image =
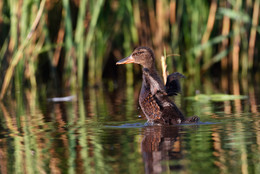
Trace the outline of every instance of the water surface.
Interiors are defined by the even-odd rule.
[[[72,96],[63,100],[48,100],[51,98],[60,96],[53,96],[41,95],[35,91],[27,91],[14,99],[11,98],[0,103],[0,167],[1,173],[166,173],[171,172],[188,173],[260,173],[260,116],[259,112],[260,106],[257,88],[252,87],[242,93],[248,97],[244,99],[229,100],[214,102],[210,100],[194,101],[184,98],[191,95],[184,91],[182,95],[175,98],[176,103],[187,116],[198,115],[201,119],[200,123],[191,125],[165,126],[145,126],[146,121],[138,105],[139,85],[135,88],[129,88],[112,91],[108,91],[102,88],[97,89],[88,88],[82,93],[78,92],[74,94],[64,93],[63,97]]]

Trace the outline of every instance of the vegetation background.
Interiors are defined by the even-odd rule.
[[[0,173],[144,173],[148,166],[166,168],[165,173],[245,173],[260,173],[260,148],[259,79],[260,34],[259,17],[259,0],[105,0],[0,0],[0,156]],[[144,126],[146,119],[138,107],[138,100],[141,78],[141,68],[137,65],[116,66],[115,62],[131,54],[134,48],[141,45],[150,46],[155,52],[158,69],[161,73],[161,57],[166,58],[168,72],[180,71],[187,77],[182,85],[182,95],[174,98],[175,103],[187,116],[198,115],[201,119],[202,124],[193,126],[180,126],[180,132],[159,130],[155,127]],[[149,147],[156,147],[158,142],[165,140],[167,151],[155,151],[149,158],[143,151],[141,145],[144,139],[152,141]],[[180,137],[168,138],[172,132]],[[176,141],[171,145],[169,139]]]
[[[32,88],[50,83],[56,88],[61,87],[75,89],[90,86],[105,84],[114,89],[118,81],[126,78],[127,85],[131,85],[135,74],[140,74],[140,67],[133,65],[127,65],[125,71],[114,66],[116,61],[130,54],[135,47],[145,45],[153,48],[156,55],[158,68],[160,68],[160,57],[165,55],[169,72],[178,71],[198,79],[205,76],[232,75],[232,78],[243,78],[247,77],[258,78],[260,41],[259,36],[260,31],[259,20],[259,0],[213,0],[209,1],[203,0],[156,0],[152,1],[128,0],[117,0],[113,1],[95,0],[2,0],[0,4],[0,66],[1,78],[0,82],[1,92],[1,99],[5,96],[6,92],[10,92],[15,89]],[[171,56],[171,54],[178,54],[181,56]]]

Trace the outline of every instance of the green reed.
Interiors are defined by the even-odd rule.
[[[57,77],[62,77],[61,87],[73,89],[102,84],[105,67],[111,67],[108,71],[114,71],[112,63],[130,54],[134,47],[141,45],[153,47],[158,61],[165,50],[166,54],[180,54],[180,57],[167,58],[168,67],[170,71],[176,70],[191,75],[199,76],[200,72],[209,74],[212,67],[221,67],[221,71],[231,70],[234,76],[247,76],[252,70],[256,70],[259,65],[257,46],[260,42],[256,39],[259,35],[259,0],[247,1],[248,2],[219,0],[205,1],[201,0],[195,1],[188,0],[182,1],[177,0],[146,2],[136,0],[132,1],[120,1],[88,0],[77,1],[61,0],[56,2],[41,0],[8,1],[4,0],[0,4],[0,23],[1,27],[0,58],[0,71],[3,77],[0,82],[1,88],[1,98],[3,98],[6,92],[10,92],[12,85],[21,90],[26,82],[30,88],[36,88],[44,75],[39,67],[50,69],[51,75],[47,79],[57,84]],[[135,71],[131,64],[126,69],[127,84],[132,85]],[[51,66],[46,66],[41,62],[47,62]]]
[[[77,46],[76,50],[77,54],[78,64],[77,63],[78,69],[78,80],[79,86],[83,87],[83,78],[84,66],[85,62],[84,59],[85,55],[84,46],[84,20],[86,13],[86,8],[85,10],[88,1],[86,0],[82,0],[79,8],[79,12],[78,16],[76,29],[75,34],[75,42]]]

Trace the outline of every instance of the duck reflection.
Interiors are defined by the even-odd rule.
[[[173,164],[173,163],[168,166],[164,163],[170,160],[178,160],[182,158],[182,156],[180,146],[180,140],[179,135],[180,127],[178,126],[168,126],[162,125],[164,126],[149,126],[144,128],[144,137],[142,141],[141,150],[142,148],[142,154],[145,165],[145,172],[150,174],[153,173],[161,173],[166,171],[170,169],[171,170],[178,170],[182,168],[182,166],[180,165]]]

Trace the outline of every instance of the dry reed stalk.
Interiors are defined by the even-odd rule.
[[[230,28],[230,19],[229,17],[224,15],[222,25],[222,33],[221,31],[222,36],[225,36],[229,34]],[[221,59],[221,69],[225,71],[227,70],[228,64],[228,56],[226,56]],[[222,42],[222,44],[220,48],[220,52],[221,51],[225,50],[228,46],[229,42],[228,38],[225,38]],[[228,8],[228,5],[226,1],[222,2],[224,3],[223,6],[224,8]],[[227,87],[226,85],[222,84],[223,85]]]
[[[173,0],[170,2],[170,9],[169,7],[170,11],[169,10],[170,13],[170,22],[171,24],[175,24],[176,20],[176,2],[177,1]]]
[[[162,57],[161,55],[161,66],[163,78],[164,84],[166,84],[167,78],[167,77],[169,73],[167,70],[167,67],[166,58],[172,56],[181,56],[178,54],[170,54],[166,56],[166,52]]]
[[[166,57],[165,56],[161,56],[161,60],[162,72],[164,84],[166,84],[167,78],[167,70]]]
[[[60,28],[58,32],[58,36],[56,41],[57,45],[57,46],[54,53],[53,58],[53,59],[52,63],[54,67],[57,67],[59,60],[61,52],[63,40],[64,40],[65,33],[64,26],[64,21],[62,21],[60,25]]]
[[[27,39],[29,40],[34,32],[35,32],[35,30],[40,21],[44,8],[46,0],[42,0],[38,11],[35,19],[33,23],[30,31],[26,38]]]
[[[215,18],[217,9],[217,1],[215,0],[213,0],[211,3],[210,7],[208,20],[207,23],[206,31],[205,31],[203,36],[202,38],[202,42],[201,42],[202,44],[206,43],[209,39],[211,33],[215,22]]]
[[[235,30],[239,30],[239,24],[236,23],[234,27],[234,29],[236,32],[233,43],[232,58],[232,65],[233,75],[236,76],[237,76],[239,69],[239,54],[240,48],[241,38],[239,32]]]
[[[153,44],[154,43],[156,55],[159,55],[157,54],[161,53],[161,48],[163,35],[164,21],[163,6],[163,2],[161,1],[156,1],[156,31],[154,34],[154,40]]]
[[[257,0],[255,0],[253,9],[252,24],[251,30],[250,33],[249,45],[248,54],[248,58],[249,68],[252,68],[253,64],[254,51],[256,38],[256,26],[258,25],[259,11],[259,1]]]
[[[241,40],[240,32],[241,22],[239,21],[235,21],[233,25],[234,35],[233,44],[233,48],[231,56],[232,56],[232,72],[234,77],[238,75],[239,67],[239,56]],[[242,1],[241,0],[237,0],[235,5],[234,7],[234,11],[237,12],[239,11],[242,5]]]
[[[223,20],[222,35],[224,36],[228,35],[228,34],[230,30],[230,18],[226,16],[224,16]],[[221,61],[221,67],[223,70],[227,70],[228,63],[227,56],[225,56]],[[227,38],[223,40],[222,43],[220,51],[221,51],[225,50],[228,46],[229,42],[228,38]]]
[[[0,18],[0,25],[1,25],[3,21],[3,16],[2,18],[3,10],[2,12],[3,8],[3,1],[0,1],[0,15],[1,13]],[[1,33],[1,28],[0,31]]]
[[[166,34],[168,31],[168,27],[167,23],[169,20],[169,14],[168,16],[166,15],[167,11],[165,11],[165,4],[167,2],[161,1],[156,1],[156,31],[157,32],[153,33],[153,38],[154,38],[153,42],[155,50],[155,55],[158,55],[155,57],[159,57],[163,49],[164,45],[164,41],[163,39]],[[166,55],[164,55],[165,57],[166,60]],[[159,59],[159,61],[158,64],[160,61]]]
[[[154,21],[156,17],[155,14],[154,9],[153,11],[153,6],[147,9],[149,10],[148,14],[149,12],[149,22],[150,26],[148,28],[146,27],[144,28],[144,32],[147,33],[156,33],[157,31],[157,27]],[[151,1],[150,3],[152,4]],[[146,26],[145,24],[144,26]]]
[[[207,24],[206,29],[202,37],[201,42],[202,45],[208,42],[209,39],[214,26],[216,13],[217,9],[217,4],[216,0],[213,0],[211,3],[209,12]],[[202,50],[197,54],[196,62],[199,62],[201,60]]]

